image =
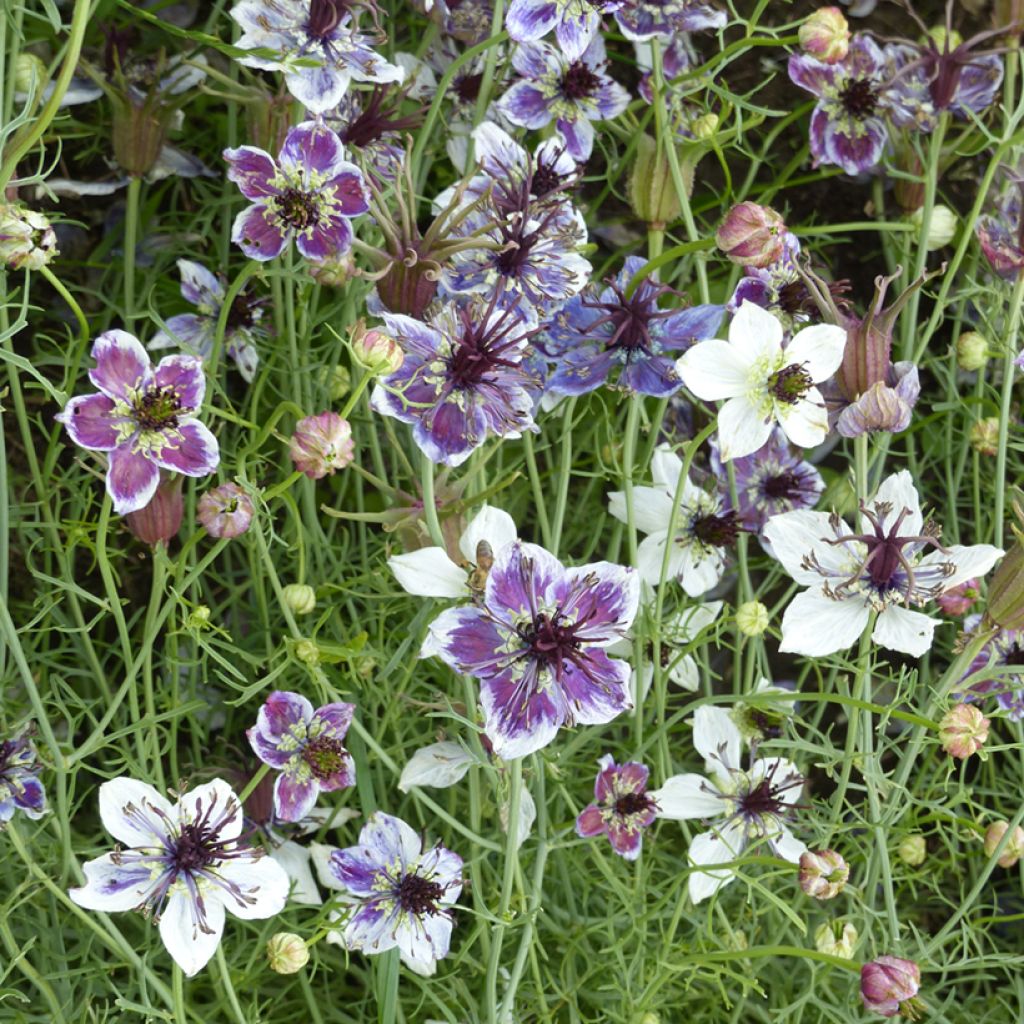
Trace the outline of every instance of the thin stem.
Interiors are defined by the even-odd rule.
[[[1001,547],[1005,526],[1004,521],[1006,488],[1006,473],[1012,397],[1015,380],[1015,364],[1022,306],[1024,302],[1024,274],[1019,274],[1014,285],[1009,306],[1003,364],[995,488],[993,531],[993,543]]]
[[[433,543],[442,548],[446,548],[438,517],[434,492],[434,481],[435,465],[424,453],[421,457],[421,486],[425,520]]]
[[[142,179],[132,175],[127,189],[124,225],[124,244],[123,263],[124,285],[124,318],[126,326],[129,330],[136,315],[135,275],[136,267],[136,254],[139,224],[139,211]]]

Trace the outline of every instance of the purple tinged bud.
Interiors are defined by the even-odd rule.
[[[404,352],[393,337],[382,330],[375,328],[367,330],[361,320],[352,330],[351,344],[354,357],[363,368],[375,375],[389,375],[400,369],[404,360]]]
[[[951,757],[964,760],[976,753],[982,752],[982,748],[988,737],[990,722],[975,705],[965,703],[956,706],[947,711],[940,722],[939,735],[943,748]]]
[[[902,362],[889,367],[888,382],[876,382],[844,409],[837,420],[836,429],[839,434],[846,437],[855,437],[867,433],[883,432],[900,433],[909,426],[913,408],[920,393],[919,375],[916,366],[908,362]]]
[[[936,598],[936,603],[946,615],[961,617],[968,613],[980,596],[980,581],[976,578],[972,578],[943,593]]]
[[[219,539],[233,539],[245,533],[249,528],[254,512],[253,501],[236,483],[227,483],[211,489],[202,495],[197,504],[197,517],[200,523],[212,537]]]
[[[920,968],[912,961],[892,956],[885,955],[867,963],[861,969],[861,995],[865,1008],[887,1018],[901,1015],[910,1020],[920,1020],[925,1006],[917,997],[920,986]]]
[[[847,20],[839,8],[831,6],[818,9],[810,14],[798,30],[798,36],[801,47],[805,52],[824,63],[831,64],[844,60],[849,50],[850,33]]]
[[[0,262],[15,270],[23,269],[39,270],[58,255],[56,235],[47,218],[34,210],[10,204],[0,204]]]
[[[127,514],[125,520],[131,533],[142,542],[152,546],[170,541],[179,531],[183,515],[182,478],[176,475],[172,477],[162,475],[154,496],[147,505],[136,511]]]
[[[799,863],[799,884],[804,893],[818,900],[826,900],[834,898],[844,889],[849,876],[849,865],[839,853],[833,850],[828,849],[817,851],[807,851],[801,855]]]
[[[1024,829],[1018,826],[1010,837],[997,861],[998,865],[1004,868],[1012,868],[1024,854]],[[1009,822],[1002,820],[990,825],[985,834],[983,847],[986,855],[990,857],[994,854],[1003,838],[1009,830]]]
[[[343,288],[351,281],[357,268],[351,253],[346,252],[329,261],[308,264],[309,273],[316,282],[322,286],[336,288]]]
[[[781,260],[785,253],[786,227],[782,217],[774,209],[751,202],[743,202],[732,207],[726,216],[716,235],[716,244],[732,262],[746,267],[764,268]]]
[[[311,479],[320,479],[348,465],[354,457],[354,444],[349,423],[336,413],[328,411],[305,418],[298,423],[290,443],[290,455],[296,469]]]

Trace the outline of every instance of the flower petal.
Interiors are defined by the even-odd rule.
[[[224,929],[225,913],[223,904],[218,899],[208,899],[203,902],[205,913],[200,914],[196,905],[196,897],[180,888],[172,892],[162,913],[159,925],[160,936],[171,956],[187,976],[192,977],[205,966],[213,956],[219,944]]]
[[[98,365],[88,371],[89,380],[102,392],[110,398],[132,402],[134,397],[151,378],[151,362],[148,354],[136,337],[122,330],[111,330],[101,334],[93,346],[91,355]]]
[[[691,842],[689,849],[689,858],[693,865],[688,882],[688,889],[691,900],[696,904],[711,896],[735,878],[733,869],[707,870],[717,865],[735,860],[742,851],[742,837],[734,830],[724,829],[719,832],[712,831],[698,835]]]
[[[129,860],[120,854],[109,853],[83,864],[86,881],[85,886],[69,889],[69,896],[77,905],[87,909],[109,912],[129,911],[139,907],[147,900],[154,885],[160,881],[159,876],[155,878],[150,863],[139,860]]]
[[[745,394],[749,390],[752,364],[734,344],[718,339],[710,339],[696,343],[680,357],[676,364],[677,370],[686,388],[697,397],[707,400],[721,400]],[[744,307],[753,305],[745,302]]]
[[[441,547],[428,547],[390,557],[387,563],[399,584],[407,593],[417,596],[441,598],[460,598],[469,596],[470,591],[467,582],[467,572],[454,563]]]
[[[760,449],[770,437],[773,425],[771,418],[763,418],[759,411],[744,394],[729,399],[719,410],[717,420],[720,458],[723,462],[748,455]]]
[[[919,612],[896,605],[889,605],[878,615],[872,635],[872,639],[881,646],[915,657],[921,657],[930,649],[935,628],[941,621]]]
[[[54,418],[63,423],[72,441],[81,447],[96,451],[112,451],[124,438],[120,425],[135,430],[130,420],[113,415],[114,402],[104,394],[97,393],[71,398],[62,412]]]
[[[99,813],[105,829],[119,842],[130,848],[146,848],[162,846],[168,834],[170,824],[178,820],[173,807],[155,788],[146,783],[122,776],[110,780],[102,784],[99,791]]]
[[[864,601],[855,597],[845,600],[830,598],[815,587],[797,595],[790,603],[783,616],[780,652],[800,654],[811,657],[822,657],[850,647],[855,643],[867,625],[870,610]]]
[[[152,499],[159,483],[160,475],[156,464],[142,454],[132,451],[130,445],[124,445],[109,452],[106,485],[116,514],[123,515],[143,509]]]
[[[214,472],[219,464],[219,446],[216,438],[205,425],[194,419],[187,419],[180,422],[177,428],[163,433],[163,446],[153,448],[151,458],[154,463],[164,469],[192,477],[202,477]]]
[[[459,541],[459,548],[466,561],[475,565],[479,543],[486,540],[493,552],[497,552],[518,539],[516,526],[510,515],[502,509],[485,504],[467,525]]]
[[[233,149],[226,149],[222,154],[229,167],[227,178],[238,185],[243,195],[251,200],[277,195],[280,189],[271,182],[277,174],[277,166],[272,157],[265,151],[251,146],[243,146]]]
[[[740,769],[741,763],[742,736],[729,711],[724,708],[704,705],[695,710],[693,721],[693,745],[705,760],[705,770],[715,775],[727,776],[730,770]]]
[[[818,324],[801,329],[785,348],[785,362],[801,365],[815,383],[825,381],[834,374],[841,364],[847,341],[847,334],[844,328],[829,324]]]
[[[648,793],[649,797],[657,803],[657,817],[673,820],[712,819],[722,816],[728,806],[725,800],[705,777],[694,773],[685,773],[668,778],[660,789]]]
[[[234,221],[232,229],[232,242],[240,247],[245,254],[252,259],[265,262],[277,257],[287,248],[289,236],[278,222],[275,215],[268,206],[258,203],[249,206],[238,214]]]

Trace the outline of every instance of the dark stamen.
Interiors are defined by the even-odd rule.
[[[444,886],[415,874],[406,874],[399,883],[395,895],[401,909],[413,915],[422,916],[439,912],[437,905],[444,893]]]

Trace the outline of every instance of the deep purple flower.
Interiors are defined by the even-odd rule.
[[[405,352],[402,366],[375,386],[370,405],[376,411],[412,425],[414,441],[430,460],[452,466],[459,465],[490,436],[517,437],[525,430],[533,429],[533,404],[542,382],[524,362],[529,338],[536,332],[535,320],[522,318],[517,311],[474,300],[460,307],[448,303],[425,323],[403,315],[383,314],[389,332]]]
[[[462,891],[462,858],[438,843],[424,852],[419,836],[406,822],[382,812],[375,812],[361,830],[358,846],[332,852],[326,869],[335,882],[352,896],[356,905],[344,926],[342,940],[347,949],[378,953],[397,947],[404,962],[419,973],[431,974],[437,961],[448,955],[453,924],[453,907]]]
[[[25,736],[21,735],[0,742],[0,826],[11,820],[16,810],[20,810],[33,819],[39,819],[47,809],[44,789],[38,777],[42,769],[33,742]]]
[[[298,693],[275,691],[267,699],[258,714],[256,726],[247,730],[247,736],[260,761],[280,771],[274,786],[274,810],[279,819],[289,822],[299,821],[311,812],[321,792],[331,792],[355,785],[355,769],[351,756],[342,744],[355,710],[355,704],[338,702],[325,705],[315,710],[306,698]]]
[[[1024,216],[1022,212],[1021,194],[1024,187],[1024,181],[1013,181],[1010,186],[997,201],[993,211],[978,218],[976,229],[979,243],[985,256],[996,273],[1007,279],[1015,279],[1024,267]]]
[[[479,606],[447,609],[432,622],[423,655],[438,655],[457,672],[480,677],[486,735],[498,756],[509,761],[547,746],[563,724],[605,724],[630,707],[629,663],[609,658],[604,649],[624,637],[636,614],[641,586],[636,571],[604,562],[566,569],[555,557],[539,546],[518,542],[497,552]]]
[[[1024,630],[1000,628],[986,641],[965,673],[963,679],[986,668],[991,660],[994,668],[1012,668],[1019,667],[1020,671],[973,684],[963,697],[970,700],[993,695],[1011,719],[1016,721],[1024,719]],[[970,632],[977,628],[981,621],[981,616],[973,615],[964,620],[964,630]]]
[[[555,394],[578,395],[594,390],[607,381],[612,371],[619,366],[618,386],[640,394],[667,397],[679,389],[681,384],[674,359],[696,341],[714,336],[721,322],[725,309],[715,304],[682,309],[660,309],[658,299],[672,290],[646,276],[629,295],[629,283],[646,263],[641,257],[629,256],[620,272],[599,294],[591,287],[568,301],[550,320],[542,347],[557,365],[546,387]]]
[[[505,26],[510,38],[519,43],[534,43],[554,29],[558,46],[567,59],[576,60],[583,54],[598,32],[602,13],[616,11],[623,5],[623,0],[512,0],[505,15]]]
[[[165,356],[154,369],[146,351],[135,337],[119,329],[100,334],[91,351],[97,366],[88,373],[99,393],[72,398],[56,419],[64,424],[72,440],[85,449],[109,453],[106,486],[117,514],[126,514],[144,508],[156,493],[161,469],[199,478],[213,472],[219,463],[217,438],[194,416],[201,409],[206,388],[201,359],[184,355]]]
[[[353,80],[360,82],[399,82],[403,77],[402,69],[386,61],[372,49],[379,37],[360,31],[347,0],[240,0],[229,13],[244,31],[234,45],[245,50],[267,50],[275,52],[273,57],[253,56],[238,58],[243,65],[264,70],[283,70],[288,91],[312,113],[322,113],[337,105]]]
[[[816,164],[836,164],[849,174],[858,174],[872,169],[882,157],[888,138],[888,130],[883,116],[886,102],[886,62],[882,50],[867,35],[857,34],[852,41],[846,59],[830,65],[804,54],[794,54],[789,58],[788,70],[791,81],[819,98],[810,121],[810,148]]]
[[[581,838],[606,834],[615,852],[629,861],[637,859],[641,851],[644,830],[656,819],[657,803],[645,793],[650,770],[639,762],[628,762],[618,766],[611,754],[605,754],[598,762],[601,769],[595,780],[595,800],[582,811],[576,820],[576,832]]]
[[[498,102],[498,110],[513,123],[529,129],[541,129],[554,120],[558,131],[565,140],[569,154],[578,161],[586,161],[592,152],[594,139],[593,122],[616,118],[629,104],[629,93],[603,72],[607,63],[604,44],[600,36],[596,36],[577,59],[569,59],[547,43],[525,43],[513,53],[512,65],[522,79],[514,83]]]
[[[212,537],[220,539],[233,539],[245,533],[249,528],[254,512],[253,502],[246,492],[235,483],[229,482],[206,491],[197,502],[196,513],[197,519]]]
[[[362,155],[362,164],[377,182],[394,181],[405,155],[402,134],[416,128],[422,120],[421,115],[400,116],[396,110],[386,108],[385,103],[388,93],[382,88],[378,87],[368,94],[347,93],[335,107],[324,115],[325,123],[337,133],[343,144],[350,152]]]
[[[353,234],[348,220],[366,212],[370,204],[360,169],[345,160],[344,148],[336,133],[322,125],[309,120],[289,130],[277,161],[264,151],[249,145],[223,151],[230,166],[228,176],[253,203],[235,218],[231,238],[252,260],[269,261],[284,252],[294,237],[299,252],[314,263],[335,259],[350,248]]]
[[[717,29],[726,26],[727,14],[700,0],[631,0],[616,11],[615,18],[624,36],[632,41],[644,41],[656,38],[665,41],[674,38],[679,38],[680,34],[703,30]]]

